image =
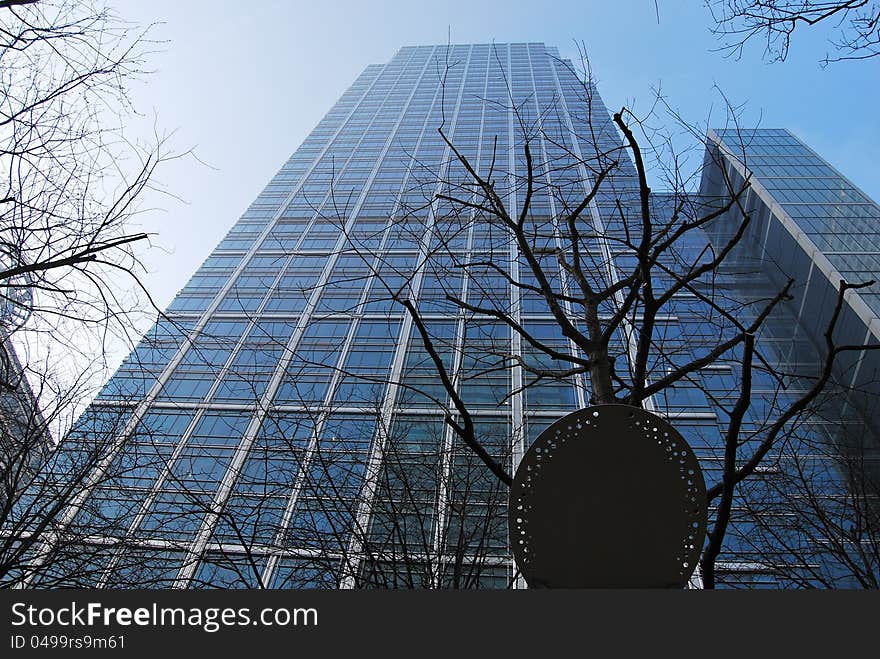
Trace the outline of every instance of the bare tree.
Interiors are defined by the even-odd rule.
[[[839,356],[876,349],[877,345],[841,345],[834,339],[847,291],[874,284],[840,282],[836,305],[827,311],[822,357],[810,372],[792,371],[760,337],[770,319],[784,317],[798,283],[765,263],[763,276],[780,281],[775,289],[752,294],[732,291],[723,273],[737,267],[747,275],[760,267],[753,258],[754,208],[747,201],[751,180],[730,178],[711,147],[697,173],[715,164],[724,181],[722,197],[706,201],[687,189],[692,179],[676,156],[668,158],[669,141],[626,108],[605,119],[590,78],[580,82],[582,107],[573,111],[588,133],[576,143],[550,129],[563,123],[542,120],[560,108],[541,108],[530,98],[515,104],[508,85],[508,102],[495,104],[515,117],[517,148],[513,154],[496,145],[488,154],[465,150],[442,124],[437,131],[448,155],[438,179],[434,162],[401,198],[406,199],[391,220],[423,248],[418,263],[396,264],[393,254],[376,256],[349,233],[348,239],[388,298],[404,309],[443,390],[432,394],[456,440],[505,486],[511,483],[509,456],[495,456],[476,432],[477,410],[486,391],[498,391],[494,404],[503,406],[519,395],[536,397],[583,386],[586,402],[626,404],[660,411],[691,391],[724,415],[720,439],[705,456],[720,467],[707,473],[712,523],[700,563],[703,588],[716,587],[715,565],[723,551],[740,484],[755,475],[780,446],[791,424],[813,414],[819,397],[833,380]],[[439,303],[467,326],[495,326],[484,343],[467,333],[455,350],[478,353],[470,359],[445,359],[431,315]],[[718,367],[739,372],[731,397],[722,400],[702,381],[702,373]],[[700,341],[690,342],[672,333],[667,319],[684,311],[696,314]],[[669,192],[658,197],[648,181],[651,165],[664,177]],[[530,322],[524,309],[551,316],[552,322]],[[600,200],[607,214],[597,222],[595,208]],[[771,390],[752,394],[755,379]],[[790,389],[790,380],[810,383]],[[481,383],[481,394],[467,382]]]
[[[69,467],[41,471],[9,516],[9,537],[4,574],[4,585],[52,586],[169,587],[179,582],[178,568],[186,569],[188,586],[217,588],[336,587],[349,581],[351,587],[472,587],[509,584],[504,561],[506,488],[483,469],[469,451],[449,447],[449,433],[436,411],[397,417],[389,424],[380,398],[388,380],[362,364],[354,347],[343,357],[340,344],[329,346],[324,341],[341,323],[332,316],[315,318],[310,333],[292,350],[286,346],[290,323],[255,320],[227,324],[253,325],[248,347],[235,349],[236,341],[223,336],[222,320],[184,346],[181,331],[170,325],[145,337],[126,365],[142,383],[116,379],[58,448],[56,461],[65,456],[84,473],[73,479]],[[132,430],[125,429],[132,407],[154,364],[146,356],[185,346],[187,367],[204,369],[219,386],[214,400],[223,400],[225,387],[236,403],[252,399],[259,411],[259,428],[233,449],[253,416],[250,411],[211,410],[194,419],[194,411],[163,404],[147,413]],[[262,410],[265,368],[274,368],[280,360],[286,363],[285,377],[271,405]],[[479,433],[502,460],[507,454],[506,431],[483,423]],[[368,339],[390,323],[372,319],[358,335]],[[197,551],[190,544],[203,527],[211,533]],[[69,483],[73,490],[54,495],[55,482]],[[361,487],[372,470],[376,487],[371,492]],[[378,441],[383,443],[381,462],[370,459]],[[427,387],[412,387],[413,395],[431,396]],[[39,532],[23,533],[20,526],[39,526]],[[449,510],[438,521],[434,509]],[[190,425],[185,443],[177,438]],[[64,518],[73,505],[76,514]]]
[[[814,588],[856,588],[877,589],[880,585],[880,509],[877,447],[864,432],[864,422],[857,410],[840,403],[840,392],[831,389],[816,408],[815,413],[824,419],[821,433],[795,422],[780,439],[780,449],[754,477],[743,482],[744,493],[734,514],[749,520],[749,525],[732,538],[755,563],[768,581],[783,587]]]
[[[716,24],[712,31],[722,39],[722,50],[739,58],[746,43],[755,40],[764,41],[764,58],[770,61],[784,61],[788,55],[793,34],[797,29],[820,24],[831,26],[837,33],[830,43],[837,54],[832,56],[826,54],[822,64],[843,60],[864,60],[880,55],[880,4],[871,0],[852,0],[825,2],[809,0],[708,0],[706,4]]]
[[[122,20],[107,8],[77,1],[0,1],[0,298],[4,364],[0,386],[19,406],[5,409],[0,459],[2,490],[0,497],[0,580],[7,586],[31,579],[27,567],[40,563],[59,580],[76,573],[87,584],[92,557],[86,539],[112,527],[111,515],[93,516],[93,526],[60,524],[70,503],[95,484],[93,473],[112,446],[109,429],[119,430],[125,411],[111,408],[91,421],[105,425],[107,432],[68,430],[106,372],[105,351],[114,339],[129,342],[149,312],[150,301],[139,280],[142,269],[135,246],[147,243],[147,234],[133,230],[132,221],[160,163],[171,157],[164,137],[156,135],[145,144],[127,138],[126,121],[135,114],[128,98],[128,84],[142,75],[152,44],[144,31]]]

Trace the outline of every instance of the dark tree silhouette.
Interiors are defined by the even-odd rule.
[[[820,24],[829,26],[836,31],[836,36],[829,41],[836,54],[824,56],[823,64],[843,60],[858,60],[869,59],[880,55],[880,4],[872,0],[851,0],[826,2],[815,0],[706,0],[706,4],[716,24],[712,31],[722,40],[721,50],[739,58],[745,45],[752,40],[764,42],[764,58],[769,61],[784,61],[787,57],[795,31]]]
[[[510,485],[509,458],[499,459],[477,435],[475,413],[483,403],[468,383],[496,386],[498,404],[506,404],[518,393],[539,400],[561,391],[553,386],[582,382],[587,404],[620,403],[662,412],[670,400],[691,389],[710,399],[724,417],[707,484],[713,510],[707,542],[700,561],[702,587],[716,586],[715,565],[723,550],[732,512],[738,507],[738,487],[778,455],[792,425],[815,416],[820,396],[833,384],[840,355],[875,350],[877,345],[840,345],[834,340],[847,292],[874,282],[840,282],[836,303],[825,314],[824,345],[817,346],[820,358],[804,372],[781,362],[771,343],[759,340],[770,320],[784,318],[800,284],[772,265],[759,266],[754,256],[755,210],[749,199],[750,178],[731,179],[717,152],[707,146],[707,159],[696,172],[712,167],[724,178],[721,198],[705,199],[687,188],[688,175],[649,122],[624,108],[607,119],[596,100],[594,84],[585,66],[577,117],[587,125],[584,141],[594,150],[585,152],[545,127],[542,117],[553,112],[528,99],[499,106],[515,115],[517,148],[514,155],[497,147],[488,155],[464,151],[443,124],[437,129],[448,154],[439,179],[429,167],[402,197],[423,199],[399,208],[393,222],[425,251],[420,263],[400,266],[389,256],[376,256],[349,233],[350,247],[359,254],[388,298],[405,310],[436,379],[431,398],[444,408],[444,420],[457,440],[504,485]],[[487,341],[466,339],[453,349],[479,353],[469,359],[450,360],[431,314],[438,308],[457,315],[466,327],[494,326]],[[666,319],[686,310],[697,315],[698,348],[691,350],[681,337],[670,335]],[[726,400],[702,383],[701,373],[720,366],[740,372]],[[753,278],[760,269],[777,287],[731,291],[731,272]],[[605,227],[598,226],[591,212],[598,199],[614,211]],[[651,164],[669,186],[662,196],[653,192],[648,179]],[[525,309],[553,316],[549,327],[524,319]],[[479,252],[465,250],[467,236],[482,241]],[[345,230],[345,213],[336,208],[340,230]],[[756,377],[767,390],[752,394]],[[679,125],[701,141],[704,133]],[[515,384],[511,390],[503,382],[508,376]],[[516,173],[506,167],[516,157]],[[544,205],[552,197],[555,213]]]
[[[92,474],[104,459],[110,436],[66,430],[92,394],[96,380],[106,369],[105,352],[111,340],[131,340],[149,307],[139,277],[143,270],[135,246],[148,242],[148,235],[131,229],[144,192],[154,187],[155,168],[173,155],[159,134],[149,143],[130,142],[124,125],[133,112],[127,93],[128,83],[142,75],[151,44],[145,32],[117,17],[111,10],[86,2],[21,0],[0,2],[0,337],[3,343],[0,388],[3,401],[0,449],[0,578],[6,586],[28,577],[26,568],[36,560],[47,566],[46,580],[78,574],[86,580],[92,555],[83,541],[111,525],[97,523],[90,529],[67,527],[69,506],[97,481]],[[102,421],[118,430],[119,413]]]

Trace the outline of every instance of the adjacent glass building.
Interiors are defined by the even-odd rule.
[[[491,455],[512,473],[528,443],[555,418],[590,403],[590,384],[583,373],[538,378],[537,368],[559,366],[539,345],[576,356],[579,348],[563,334],[512,238],[497,222],[483,221],[473,180],[456,152],[468,160],[515,216],[529,199],[526,222],[550,283],[565,298],[576,285],[557,256],[569,254],[562,220],[603,176],[603,184],[578,221],[595,284],[613,282],[633,264],[627,241],[639,202],[636,170],[600,97],[551,46],[526,43],[404,47],[386,64],[368,66],[246,210],[76,424],[66,442],[94,457],[89,477],[55,528],[60,548],[35,554],[27,585],[198,587],[521,587],[507,546],[507,489],[455,436],[444,417],[457,418],[434,361],[440,359],[473,416],[478,436]],[[748,245],[711,278],[744,320],[788,272],[797,280],[794,299],[780,306],[761,331],[759,345],[768,370],[759,372],[747,424],[756,434],[816,376],[821,323],[834,277],[876,271],[878,207],[786,131],[760,130],[741,140],[721,131],[709,134],[703,188],[692,200],[674,192],[653,195],[657,215],[667,218],[719,195],[723,183],[754,172],[744,203],[759,216],[747,233]],[[823,401],[823,414],[807,418],[763,466],[755,498],[738,502],[719,568],[719,582],[729,586],[856,585],[843,559],[824,550],[827,539],[792,528],[784,497],[795,485],[778,487],[791,465],[823,474],[817,497],[834,502],[849,491],[838,461],[849,427],[872,448],[874,361],[858,357],[839,366],[859,396],[837,389]],[[723,430],[740,385],[735,352],[646,400],[646,406],[671,418],[701,458],[709,485],[720,479]],[[651,379],[706,350],[733,328],[703,306],[698,292],[681,291],[660,317]],[[875,296],[849,297],[844,330],[872,341],[877,325]],[[714,232],[692,231],[669,258],[699,260],[736,220],[729,212]],[[625,386],[634,318],[611,338],[617,369]],[[528,330],[532,343],[482,308],[502,312]],[[431,350],[401,301],[410,300],[431,337]],[[573,301],[560,298],[562,313],[580,323]],[[58,461],[54,477],[63,480],[70,461]],[[604,311],[611,315],[622,298],[610,296]],[[529,166],[535,172],[533,193],[526,192]],[[783,389],[773,370],[787,373]]]
[[[0,327],[0,510],[4,510],[8,500],[23,488],[29,477],[38,470],[53,446],[51,435],[37,403],[36,397],[28,382],[25,370],[11,342],[6,335],[6,328]]]

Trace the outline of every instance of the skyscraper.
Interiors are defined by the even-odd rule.
[[[602,323],[627,304],[622,274],[633,265],[632,235],[643,202],[636,166],[600,96],[553,47],[533,43],[403,47],[387,64],[368,66],[229,231],[73,428],[68,442],[89,448],[89,474],[57,526],[63,544],[36,552],[28,585],[283,587],[522,587],[507,545],[507,488],[455,429],[469,423],[487,458],[511,474],[529,443],[553,420],[592,401],[589,369],[566,366],[565,356],[587,362],[570,331],[588,332],[589,319],[577,310],[578,287],[613,290],[601,304]],[[710,133],[701,199],[722,197],[742,165],[756,174],[740,203],[769,210],[747,229],[751,247],[710,272],[712,284],[746,321],[760,314],[755,304],[788,272],[783,261],[794,253],[774,236],[795,217],[816,219],[814,237],[840,235],[823,218],[877,217],[877,207],[853,188],[820,162],[786,132],[757,131],[744,141],[751,150],[738,161],[725,133]],[[796,324],[818,299],[818,252],[838,252],[829,242],[816,250],[806,252],[805,296],[779,304],[762,328],[759,344],[762,365],[747,426],[756,433],[803,389],[821,360],[811,343],[821,339],[820,322]],[[699,455],[709,484],[720,482],[726,420],[740,384],[735,351],[645,398],[643,405],[670,418]],[[806,561],[755,544],[756,519],[767,511],[752,500],[738,504],[719,564],[720,584],[750,586],[814,583],[813,561],[833,561],[808,548]],[[736,328],[704,304],[710,286],[702,280],[672,296],[656,323],[648,376],[656,382]],[[631,387],[631,363],[638,359],[637,311],[633,306],[608,336],[616,383]],[[690,231],[664,259],[697,262],[737,226],[734,205],[708,232]],[[840,427],[863,424],[870,410],[868,391],[829,424],[801,418],[802,436],[833,445]],[[485,205],[495,199],[527,227],[529,252],[547,278],[541,282],[510,230]],[[702,204],[673,191],[652,195],[656,216],[667,221]],[[811,215],[796,215],[784,195],[811,180],[829,196],[809,202]],[[568,239],[580,232],[588,272],[579,281]],[[873,381],[873,363],[839,366],[859,385]],[[772,162],[759,149],[779,143],[793,162]],[[847,308],[872,327],[871,307],[850,299]],[[777,451],[759,480],[771,482],[785,458]],[[776,372],[803,376],[782,390]],[[778,496],[764,495],[759,504],[779,506]],[[558,291],[551,306],[542,289]],[[770,539],[783,520],[763,530]]]
[[[877,250],[880,240],[877,223],[880,218],[879,206],[789,131],[780,129],[709,131],[707,156],[715,154],[714,166],[707,168],[702,181],[702,193],[707,196],[718,195],[719,167],[726,167],[733,178],[748,176],[751,182],[749,203],[757,218],[750,241],[758,248],[762,259],[771,263],[766,269],[768,275],[793,277],[798,300],[795,334],[804,334],[820,344],[833,306],[832,302],[841,279],[854,283],[880,280],[880,260]],[[842,344],[856,345],[875,342],[879,339],[880,287],[872,286],[849,293],[844,307],[838,340]],[[851,374],[847,384],[864,409],[866,422],[875,423],[877,354],[865,352],[853,354],[849,364],[838,366]]]

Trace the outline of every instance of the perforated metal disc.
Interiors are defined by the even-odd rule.
[[[511,490],[509,506],[509,532],[515,560],[530,587],[580,588],[609,587],[684,587],[695,568],[705,535],[707,512],[705,483],[696,457],[681,435],[666,421],[650,412],[624,405],[602,405],[582,409],[556,421],[539,435],[518,467]]]

